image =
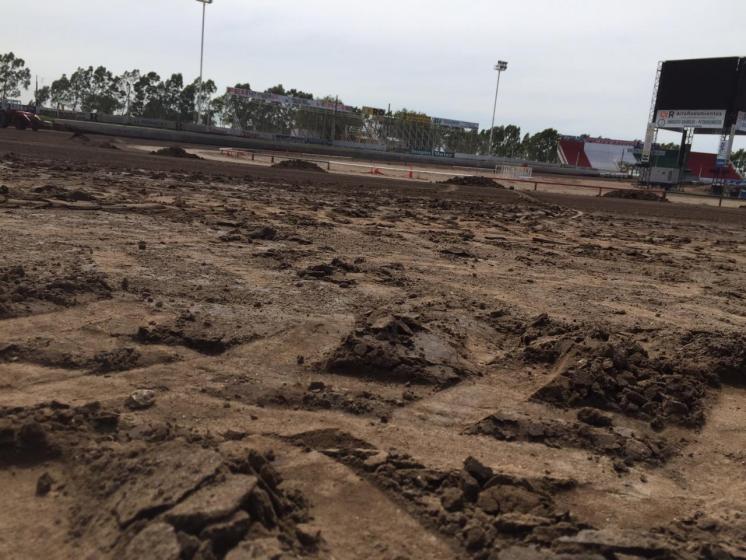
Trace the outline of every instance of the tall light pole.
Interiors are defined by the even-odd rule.
[[[492,122],[490,130],[489,144],[488,153],[490,155],[492,154],[493,142],[494,126],[496,110],[496,105],[498,96],[501,73],[507,70],[508,62],[504,61],[498,61],[494,68],[497,72],[497,82],[494,101],[493,107]]]
[[[197,124],[200,124],[202,92],[203,74],[204,48],[205,25],[206,11],[206,4],[211,4],[214,0],[197,0],[197,2],[201,2],[203,6],[201,38],[200,63],[200,71],[198,88],[196,94],[196,100]]]

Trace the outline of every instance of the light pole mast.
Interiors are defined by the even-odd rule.
[[[496,105],[498,96],[501,73],[507,70],[508,62],[504,61],[498,61],[494,68],[497,72],[497,82],[494,101],[493,107],[492,122],[490,130],[489,142],[488,155],[492,155],[493,142],[494,126],[496,110]]]
[[[201,115],[202,88],[203,78],[204,47],[205,26],[206,10],[206,5],[211,4],[214,0],[196,0],[202,3],[203,7],[201,37],[200,62],[200,70],[198,86],[195,99],[197,118],[197,124],[199,124]]]

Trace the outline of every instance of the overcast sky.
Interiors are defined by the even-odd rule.
[[[496,74],[491,68],[499,58],[510,64],[502,78],[496,123],[514,123],[531,133],[551,126],[563,133],[630,139],[643,137],[657,61],[664,59],[746,55],[746,0],[459,0],[315,0],[216,0],[207,7],[205,77],[215,79],[220,89],[245,81],[259,91],[278,83],[320,95],[337,94],[347,104],[416,109],[435,116],[479,122],[485,128],[490,122]],[[180,71],[189,81],[198,75],[201,4],[193,0],[37,0],[31,3],[3,1],[0,52],[11,50],[21,57],[46,86],[64,72],[73,72],[77,66],[103,65],[117,73],[128,69],[153,70],[163,76]]]

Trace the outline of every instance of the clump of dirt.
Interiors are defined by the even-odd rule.
[[[98,147],[114,150],[119,150],[120,148],[116,143],[109,141],[105,141],[98,144]]]
[[[359,416],[369,416],[381,419],[388,419],[394,409],[419,398],[412,392],[408,392],[405,399],[388,399],[367,391],[348,391],[337,389],[320,381],[312,382],[306,386],[295,384],[268,391],[258,391],[254,383],[234,381],[219,389],[208,389],[207,393],[218,397],[266,407],[288,408],[306,410],[336,410]]]
[[[96,354],[93,359],[93,368],[96,373],[106,373],[124,371],[137,367],[141,360],[141,354],[137,349],[129,347],[125,347],[107,351],[103,351]]]
[[[87,144],[91,142],[91,139],[81,131],[74,131],[72,135],[69,138],[69,140]]]
[[[96,197],[89,192],[79,189],[68,189],[54,185],[42,185],[44,186],[32,187],[31,192],[35,195],[37,195],[43,198],[52,198],[69,202],[92,201],[97,201]]]
[[[379,311],[368,315],[331,355],[325,366],[329,372],[344,375],[369,377],[379,380],[387,380],[402,383],[407,382],[445,387],[454,384],[475,373],[447,334],[437,332],[423,325],[417,315],[395,314]]]
[[[611,418],[591,409],[581,409],[578,417],[583,423],[568,422],[560,420],[544,420],[525,415],[496,413],[487,417],[468,428],[465,433],[475,435],[487,435],[501,441],[518,441],[538,443],[557,448],[572,447],[584,449],[620,460],[627,466],[641,462],[656,466],[663,464],[673,451],[666,441],[633,432],[626,428],[611,428]],[[585,422],[590,422],[595,425],[604,424],[608,427],[591,426]]]
[[[184,313],[171,322],[141,326],[135,335],[134,339],[143,344],[155,344],[186,347],[206,355],[220,355],[235,346],[252,340],[257,337],[253,334],[237,332],[235,325],[229,325],[218,319],[210,316],[198,317],[191,313]]]
[[[67,270],[51,269],[40,270],[38,266],[28,273],[23,266],[0,267],[0,319],[16,317],[47,311],[55,306],[64,307],[71,307],[84,302],[110,298],[113,291],[108,284],[104,274],[88,270],[82,270],[74,265]]]
[[[151,365],[160,361],[169,361],[168,357],[156,356],[149,356],[145,359],[137,349],[130,347],[117,348],[91,354],[86,348],[70,347],[45,338],[38,337],[26,342],[0,344],[0,362],[13,362],[32,363],[48,367],[88,370],[92,373],[104,374],[129,370],[140,366]]]
[[[309,523],[308,503],[298,491],[284,491],[281,476],[273,465],[274,453],[264,454],[244,444],[222,449],[217,438],[198,434],[171,424],[132,424],[122,421],[118,414],[93,403],[79,407],[54,402],[28,408],[0,408],[0,468],[28,468],[43,462],[57,466],[54,477],[42,475],[36,492],[51,499],[64,494],[69,505],[67,516],[71,529],[68,539],[72,546],[83,543],[96,548],[95,556],[134,559],[147,557],[170,558],[236,558],[316,556],[324,546],[319,530]]]
[[[506,187],[489,178],[484,176],[456,176],[437,183],[440,184],[445,184],[463,186],[468,186],[487,187],[503,189]]]
[[[299,170],[326,173],[326,170],[323,169],[315,163],[299,159],[289,159],[278,162],[272,165],[273,168]]]
[[[154,155],[157,155],[167,157],[181,158],[194,159],[203,159],[196,154],[192,154],[188,152],[183,148],[178,146],[169,146],[171,147],[166,147],[150,152]]]
[[[244,241],[250,243],[257,240],[271,241],[278,240],[281,236],[280,232],[273,227],[265,225],[263,226],[242,226],[233,228],[229,231],[220,235],[219,239],[224,242],[229,242]]]
[[[355,265],[334,257],[330,263],[324,263],[310,266],[305,269],[298,272],[298,276],[305,279],[312,279],[319,280],[336,284],[342,287],[350,287],[356,284],[354,279],[347,278],[347,273],[359,273],[360,269]]]
[[[625,189],[623,190],[614,190],[606,192],[602,195],[603,197],[633,200],[667,202],[667,199],[657,193],[643,190],[637,190]]]
[[[654,428],[661,429],[667,422],[694,428],[701,427],[705,421],[705,407],[709,389],[718,385],[719,380],[712,371],[690,372],[681,363],[659,358],[652,359],[642,346],[626,335],[612,335],[602,329],[595,329],[583,336],[576,332],[569,336],[545,336],[532,341],[523,351],[533,361],[542,361],[553,364],[558,371],[553,379],[534,394],[532,398],[564,407],[581,407],[588,406],[608,410],[649,421]]]

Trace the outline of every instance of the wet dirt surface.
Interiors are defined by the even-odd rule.
[[[0,487],[13,507],[0,508],[0,555],[4,558],[440,558],[519,559],[746,558],[746,515],[746,337],[746,213],[643,201],[553,195],[454,185],[434,185],[162,157],[131,150],[123,140],[108,150],[100,138],[71,140],[69,134],[2,131],[0,146]]]

